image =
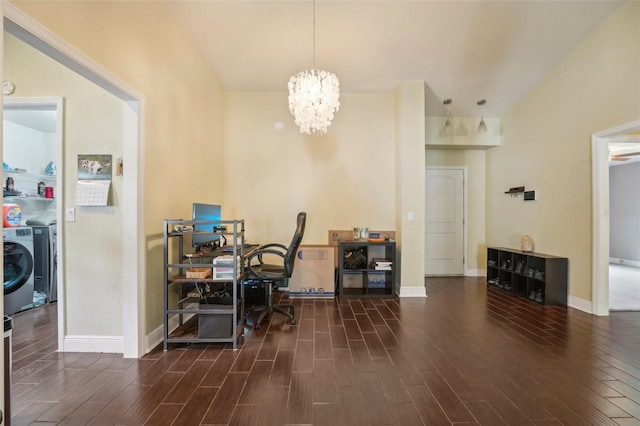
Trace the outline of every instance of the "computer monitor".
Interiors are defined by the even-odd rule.
[[[221,221],[221,206],[219,205],[197,203],[193,203],[193,212],[192,216],[194,221]],[[194,224],[194,232],[192,239],[192,245],[198,248],[208,244],[211,244],[219,241],[222,235],[202,234],[197,234],[196,232],[213,232],[215,226],[220,226],[220,224],[210,223],[212,224]]]

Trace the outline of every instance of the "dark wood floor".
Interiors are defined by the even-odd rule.
[[[427,279],[428,299],[298,300],[298,326],[284,324],[282,316],[275,316],[269,325],[249,333],[241,348],[235,351],[223,345],[195,345],[155,351],[138,360],[105,354],[55,353],[55,304],[15,316],[12,402],[13,424],[110,425],[287,425],[434,425],[465,424],[502,425],[640,425],[640,313],[615,312],[609,317],[595,317],[570,308],[544,307],[526,299],[516,299],[496,288],[487,289],[483,278]]]

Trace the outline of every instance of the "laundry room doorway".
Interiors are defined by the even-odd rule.
[[[62,222],[62,210],[60,201],[64,196],[64,187],[61,175],[56,172],[63,163],[63,136],[64,110],[62,97],[3,97],[3,169],[4,175],[12,178],[17,196],[11,196],[5,193],[4,203],[14,203],[20,206],[22,217],[21,226],[31,228],[35,243],[34,264],[34,288],[33,307],[36,308],[44,303],[58,302],[60,306],[64,306],[63,275],[64,263],[58,264],[58,247],[63,253],[64,245],[64,231],[57,224]],[[61,331],[63,316],[58,316],[58,336],[64,335]],[[51,188],[49,196],[45,193],[44,188]]]

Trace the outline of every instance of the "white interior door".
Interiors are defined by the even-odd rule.
[[[426,202],[425,211],[425,275],[464,275],[464,168],[426,168],[425,197]]]

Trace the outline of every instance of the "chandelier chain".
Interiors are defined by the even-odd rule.
[[[301,133],[320,135],[325,134],[340,106],[340,96],[339,81],[335,74],[316,68],[316,15],[315,0],[313,0],[313,33],[312,42],[313,65],[312,69],[301,71],[290,78],[288,85],[289,94],[288,101],[290,111],[294,118],[295,123],[299,126]]]

